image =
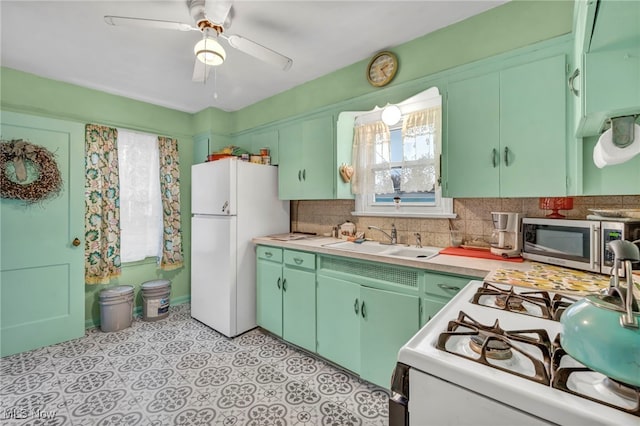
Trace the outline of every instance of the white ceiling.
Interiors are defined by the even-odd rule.
[[[0,0],[1,28],[1,65],[34,74],[187,112],[197,112],[209,107],[234,111],[369,57],[378,51],[388,49],[506,2],[507,0],[388,1],[234,0],[234,18],[226,33],[241,35],[294,59],[292,68],[285,72],[234,49],[222,41],[228,59],[211,74],[206,84],[191,82],[194,62],[193,46],[201,37],[200,33],[154,29],[107,26],[103,15],[117,15],[193,23],[185,0],[46,1]]]

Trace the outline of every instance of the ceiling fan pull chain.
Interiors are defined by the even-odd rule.
[[[214,99],[216,99],[218,98],[217,87],[217,68],[214,68]]]

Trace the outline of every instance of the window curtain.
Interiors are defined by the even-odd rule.
[[[111,278],[119,276],[121,272],[119,216],[119,187],[117,141],[117,129],[93,124],[87,124],[85,130],[85,283],[90,284],[107,284]]]
[[[378,194],[394,192],[389,163],[390,159],[390,134],[388,126],[380,121],[354,126],[354,138],[352,150],[352,159],[354,170],[354,174],[351,180],[351,188],[353,194],[374,193]]]
[[[180,178],[178,148],[177,140],[172,138],[159,136],[158,141],[160,156],[160,177],[161,193],[163,212],[163,233],[162,256],[160,264],[161,269],[166,270],[173,270],[182,267],[184,261],[183,257],[182,244],[179,178]]]
[[[409,114],[404,118],[402,131],[403,145],[403,160],[401,178],[401,189],[406,192],[433,191],[439,174],[439,153],[436,148],[440,145],[441,131],[441,106],[426,109]]]

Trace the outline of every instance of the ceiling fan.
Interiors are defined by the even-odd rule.
[[[230,28],[233,12],[232,6],[233,0],[215,0],[205,7],[205,0],[187,0],[187,4],[195,25],[180,22],[121,16],[105,15],[104,19],[107,24],[115,26],[125,26],[175,30],[182,31],[200,31],[204,37],[194,45],[194,53],[196,57],[193,76],[193,81],[205,81],[211,66],[216,66],[222,64],[226,58],[226,52],[217,40],[220,38],[225,39],[229,46],[265,62],[276,66],[285,71],[291,68],[293,60],[277,52],[247,38],[237,35],[225,33],[225,29]]]

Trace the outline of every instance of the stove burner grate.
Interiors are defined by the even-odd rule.
[[[475,320],[462,311],[460,311],[457,319],[449,322],[446,332],[441,333],[436,344],[437,349],[495,368],[508,373],[546,385],[550,385],[550,377],[549,373],[551,353],[551,343],[547,333],[544,329],[506,331],[501,328],[497,319],[493,325],[484,325]],[[534,368],[534,375],[527,375],[513,369],[508,368],[489,362],[489,359],[498,359],[502,360],[511,358],[514,351],[518,353],[530,361]],[[447,349],[447,341],[454,336],[470,336],[470,348],[481,356],[477,358]],[[519,348],[515,342],[536,347],[542,355],[542,359],[537,358]]]
[[[570,380],[572,375],[578,375],[582,373],[593,373],[592,369],[582,366],[560,367],[561,361],[564,356],[570,356],[566,352],[560,345],[558,337],[553,342],[554,349],[552,359],[552,377],[551,386],[556,389],[617,409],[639,417],[640,417],[640,388],[622,383],[605,376],[604,375],[601,384],[614,395],[622,399],[630,402],[630,408],[614,404],[602,398],[597,398],[588,394],[574,390],[569,386]]]
[[[559,321],[560,317],[566,308],[577,300],[563,295],[557,294],[552,298],[547,291],[525,291],[517,293],[512,286],[508,289],[504,289],[485,281],[482,286],[478,288],[472,299],[473,304],[490,307],[496,309],[528,315],[541,318]],[[492,300],[494,304],[487,304],[484,300]],[[536,309],[527,309],[527,304]]]

